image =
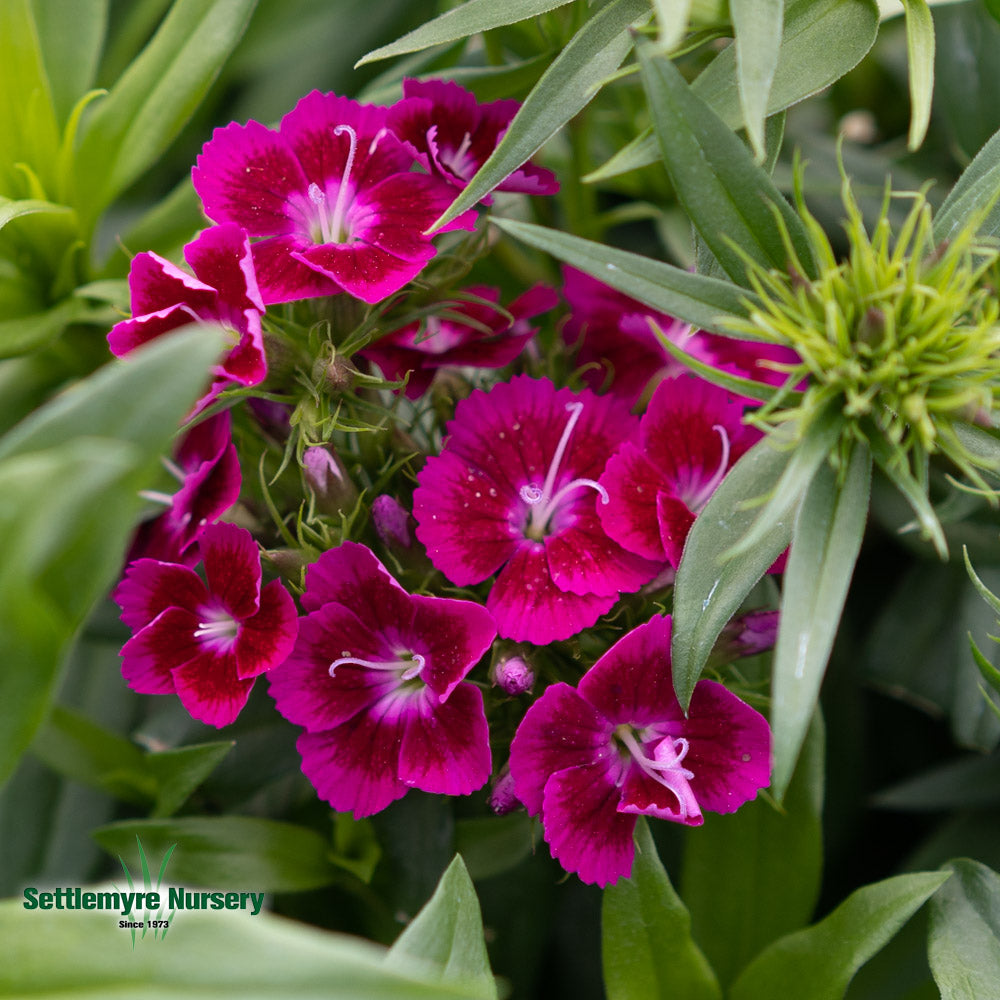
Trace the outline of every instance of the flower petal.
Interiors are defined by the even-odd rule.
[[[253,260],[263,300],[267,305],[337,294],[342,291],[341,286],[326,275],[318,272],[293,256],[312,245],[303,236],[297,234],[278,236],[258,241],[252,245]]]
[[[121,651],[123,676],[131,689],[143,694],[170,694],[175,692],[175,683],[172,671],[200,655],[202,648],[193,635],[198,625],[197,617],[183,609],[172,607],[167,609],[125,643]]]
[[[661,491],[656,494],[656,520],[663,550],[667,559],[675,569],[679,566],[686,538],[695,520],[695,516],[682,500]]]
[[[612,742],[612,725],[569,685],[559,682],[548,687],[539,699],[530,706],[511,743],[510,766],[517,796],[533,817],[542,810],[545,784],[555,772],[595,763],[615,753]]]
[[[236,658],[232,651],[205,649],[198,656],[173,670],[174,685],[181,702],[192,717],[201,722],[221,728],[234,722],[247,701],[254,682],[253,678],[243,680],[237,675]]]
[[[279,581],[275,580],[263,587],[260,594],[259,611],[241,622],[234,646],[239,676],[244,679],[256,676],[281,664],[287,657],[294,646],[298,628],[297,610],[293,600]]]
[[[232,523],[218,523],[204,527],[199,540],[209,590],[222,604],[226,611],[239,622],[256,614],[260,606],[261,568],[257,544],[249,531]]]
[[[464,683],[458,685],[443,703],[427,688],[420,697],[413,697],[407,703],[404,734],[399,756],[399,778],[407,785],[437,794],[466,795],[482,787],[488,780],[491,768],[489,734],[481,691],[472,684]]]
[[[627,550],[652,560],[663,560],[665,554],[657,519],[657,497],[666,486],[663,476],[634,443],[627,441],[609,461],[599,481],[608,492],[609,502],[598,506],[597,511],[602,526],[607,535]]]
[[[255,310],[262,313],[266,307],[261,299],[253,266],[249,240],[241,227],[231,223],[224,223],[202,231],[196,239],[184,247],[184,257],[200,281],[216,290],[220,298],[234,311]]]
[[[139,559],[129,563],[124,577],[113,594],[113,598],[122,610],[121,620],[133,631],[143,628],[169,607],[183,608],[193,615],[208,600],[208,593],[202,581],[194,571],[185,566],[151,559]]]

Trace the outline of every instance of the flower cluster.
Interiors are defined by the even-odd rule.
[[[296,729],[302,774],[332,809],[369,817],[412,790],[467,796],[494,782],[490,800],[497,812],[522,807],[540,819],[554,858],[586,881],[607,884],[630,873],[635,816],[641,813],[695,827],[705,811],[731,812],[768,784],[771,739],[765,719],[718,680],[700,680],[686,715],[674,695],[670,666],[670,619],[661,615],[691,525],[730,468],[761,435],[744,421],[753,403],[684,373],[661,346],[664,335],[704,361],[750,378],[779,381],[789,352],[695,331],[568,268],[561,288],[516,283],[484,267],[481,282],[461,283],[491,248],[478,230],[481,211],[559,189],[550,171],[528,162],[495,185],[497,193],[434,233],[432,227],[495,150],[519,107],[513,100],[481,104],[456,83],[408,80],[393,106],[366,105],[334,94],[310,93],[272,129],[253,121],[217,129],[197,159],[192,182],[212,223],[183,249],[188,271],[153,253],[139,253],[129,276],[134,316],[114,325],[108,343],[120,356],[193,320],[223,327],[230,337],[167,467],[180,485],[145,495],[163,508],[138,528],[115,599],[132,634],[121,652],[125,679],[140,694],[175,694],[192,718],[219,727],[235,721],[260,674],[280,715]],[[711,662],[725,680],[725,663],[773,643],[774,613],[761,611],[733,627]]]

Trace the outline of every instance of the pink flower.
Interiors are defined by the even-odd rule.
[[[129,278],[133,318],[116,323],[107,336],[113,355],[122,356],[143,344],[187,324],[199,321],[221,325],[230,335],[233,347],[214,370],[211,388],[196,405],[195,413],[204,408],[224,389],[235,383],[247,386],[259,384],[266,377],[267,369],[261,330],[261,317],[265,309],[258,287],[246,234],[237,225],[222,225],[205,230],[183,250],[185,259],[194,272],[194,277],[153,252],[140,253],[132,261]]]
[[[379,302],[414,278],[436,253],[425,231],[453,200],[453,190],[437,177],[413,172],[414,152],[387,128],[387,109],[316,91],[301,99],[275,132],[254,121],[217,129],[199,157],[191,178],[208,216],[216,221],[236,221],[258,240],[251,248],[264,300],[268,304],[345,291],[367,302]],[[466,212],[447,228],[474,229],[476,212]]]
[[[227,410],[206,419],[192,427],[183,438],[172,462],[167,463],[168,468],[182,484],[175,494],[146,493],[146,497],[167,504],[167,510],[139,526],[126,562],[147,558],[192,565],[199,560],[194,544],[207,524],[213,523],[236,503],[241,489],[241,473],[236,449],[231,438],[231,415]]]
[[[657,617],[624,636],[586,674],[575,689],[564,683],[553,684],[528,710],[512,742],[510,762],[516,793],[531,815],[540,817],[552,854],[567,871],[576,872],[583,881],[604,886],[630,875],[634,853],[633,836],[636,815],[649,815],[693,826],[703,823],[703,810],[730,814],[769,783],[771,738],[767,720],[720,684],[707,680],[697,682],[686,717],[674,694],[670,662],[670,617]]]
[[[464,188],[493,152],[521,105],[516,100],[502,100],[480,105],[472,94],[455,82],[406,80],[402,81],[404,99],[389,110],[389,122],[394,131],[416,149],[425,168],[458,188]],[[551,172],[528,162],[504,179],[495,189],[533,194],[554,194],[560,186]]]
[[[600,480],[610,501],[598,511],[605,531],[623,547],[648,559],[667,560],[677,568],[690,526],[730,468],[762,435],[741,422],[746,401],[690,375],[683,375],[660,382],[640,423],[639,442],[625,442],[608,464]]]
[[[570,307],[570,317],[563,330],[565,341],[579,349],[576,358],[578,367],[588,367],[582,376],[587,385],[598,391],[611,377],[610,390],[633,407],[658,380],[685,372],[685,366],[668,354],[649,324],[652,319],[666,337],[690,355],[727,372],[771,384],[781,384],[784,380],[783,372],[770,366],[797,362],[797,356],[788,348],[756,342],[741,341],[706,333],[668,315],[657,312],[580,271],[564,265],[564,295]]]
[[[635,432],[637,422],[619,401],[584,391],[557,390],[551,382],[520,376],[485,393],[478,390],[457,405],[455,417],[446,427],[447,444],[439,456],[429,458],[419,475],[413,503],[418,536],[434,565],[459,587],[481,582],[499,571],[487,602],[501,636],[541,644],[567,638],[592,624],[613,606],[620,592],[636,590],[656,573],[657,565],[628,552],[606,535],[597,514],[598,501],[607,502],[606,490],[597,481],[614,449]]]
[[[177,694],[187,711],[197,720],[220,728],[234,721],[247,701],[256,676],[280,664],[290,652],[297,632],[295,603],[277,580],[261,588],[261,570],[257,546],[249,532],[235,525],[222,523],[205,527],[199,541],[205,572],[205,582],[189,567],[143,558],[131,564],[113,597],[122,609],[121,620],[135,633],[122,649],[122,672],[131,689],[143,694]]]
[[[297,740],[304,773],[336,811],[352,811],[357,818],[376,813],[414,787],[437,794],[466,795],[486,784],[491,765],[488,731],[481,693],[476,686],[463,680],[491,645],[497,630],[487,611],[472,602],[407,594],[366,547],[347,541],[308,567],[302,603],[309,613],[302,621],[295,649],[279,670],[269,673],[270,691],[282,716],[307,730]]]
[[[486,368],[500,368],[512,362],[537,331],[525,321],[556,306],[559,298],[553,289],[538,284],[510,303],[505,312],[487,303],[499,303],[500,289],[477,286],[465,290],[484,302],[464,300],[448,304],[448,316],[431,316],[424,323],[414,322],[388,334],[360,353],[378,364],[387,379],[400,380],[409,370],[411,374],[405,391],[408,398],[416,399],[428,389],[437,369],[448,366],[466,366]]]

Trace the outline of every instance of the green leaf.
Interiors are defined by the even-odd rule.
[[[788,785],[815,706],[865,530],[869,504],[871,477],[871,458],[868,449],[859,444],[854,448],[843,484],[837,484],[835,471],[823,463],[800,504],[793,531],[792,543],[783,582],[783,592],[773,670],[771,716],[774,762],[771,791],[780,801]]]
[[[653,0],[658,30],[658,48],[665,53],[671,52],[682,40],[687,30],[693,4],[693,0]]]
[[[1000,980],[1000,876],[984,865],[974,860],[960,859],[947,864],[954,874],[935,896],[931,904],[928,940],[928,955],[932,971],[943,1000],[979,1000],[994,993]]]
[[[51,996],[113,1000],[163,1000],[168,997],[211,998],[215,1000],[271,1000],[276,996],[296,1000],[477,1000],[482,995],[417,973],[387,968],[383,960],[385,950],[364,940],[325,932],[262,912],[254,918],[243,912],[184,912],[174,915],[166,941],[140,940],[133,951],[123,933],[104,911],[24,910],[22,899],[0,902],[0,940],[4,941],[5,960],[0,969],[0,997]]]
[[[556,132],[589,103],[604,79],[616,70],[630,50],[632,43],[627,30],[629,25],[649,14],[648,0],[611,0],[583,25],[551,64],[523,103],[498,146],[443,215],[428,230],[439,228],[473,206],[527,160]]]
[[[194,112],[242,34],[257,0],[177,0],[148,45],[94,110],[83,127],[76,160],[76,186],[81,199],[80,213],[87,212],[86,229],[112,200],[156,162]]]
[[[872,0],[793,0],[785,9],[782,42],[767,105],[767,115],[773,115],[819,91],[843,76],[859,62],[870,49],[877,35],[879,18],[877,6]],[[729,46],[714,59],[692,84],[692,88],[732,130],[738,129],[743,123],[734,46]],[[648,128],[600,168],[585,178],[591,182],[602,180],[657,162],[659,150],[652,128]]]
[[[766,155],[764,129],[770,92],[777,67],[782,38],[784,13],[783,0],[730,0],[730,11],[734,26],[738,85],[743,121],[758,162],[762,163]]]
[[[155,805],[151,814],[151,818],[165,818],[176,812],[235,745],[233,740],[223,740],[149,753],[145,756],[145,766],[153,781]]]
[[[649,42],[638,46],[641,73],[662,157],[679,200],[698,232],[727,274],[743,287],[748,284],[745,255],[768,268],[788,269],[789,261],[782,230],[788,234],[801,266],[811,275],[815,268],[804,224],[780,194],[766,171],[756,165],[743,142],[694,94],[669,59],[655,55]]]
[[[505,232],[597,278],[601,281],[661,312],[672,315],[701,329],[718,332],[728,318],[748,316],[747,301],[750,295],[729,282],[692,273],[662,262],[540,226],[508,219],[492,218],[491,222]]]
[[[11,221],[22,216],[40,213],[53,214],[65,214],[73,212],[69,207],[35,199],[23,199],[17,200],[0,197],[0,229],[3,229]]]
[[[635,830],[636,852],[631,877],[605,889],[602,906],[602,952],[604,979],[608,1000],[666,1000],[677,997],[686,1000],[721,1000],[722,994],[714,972],[691,936],[691,919],[683,903],[674,890],[659,857],[644,817],[640,817]]]
[[[525,811],[515,811],[504,816],[463,819],[456,822],[456,849],[462,855],[472,880],[486,879],[509,870],[529,856],[532,850],[532,832],[533,822]]]
[[[730,1000],[774,1000],[781,997],[793,997],[797,1000],[840,1000],[857,970],[886,944],[912,915],[949,878],[949,873],[924,872],[893,877],[858,889],[818,924],[785,936],[765,949],[741,974],[730,991]]]
[[[0,675],[0,781],[5,780],[44,717],[69,644],[92,606],[119,572],[126,541],[142,502],[137,491],[147,485],[181,418],[190,407],[218,353],[221,340],[217,331],[200,328],[168,337],[135,353],[129,360],[112,363],[33,413],[0,440],[0,541],[4,546],[4,559],[0,565],[0,661],[7,667]]]
[[[821,716],[817,713],[781,810],[761,795],[730,815],[706,814],[704,826],[688,831],[685,841],[682,892],[689,905],[694,933],[723,985],[728,986],[753,957],[773,941],[808,924],[818,897],[823,866],[822,833],[822,811],[824,787],[824,729]]]
[[[68,297],[47,310],[26,316],[0,321],[0,359],[16,357],[38,349],[56,338],[72,323],[84,319],[91,311],[91,307],[82,299]]]
[[[747,452],[728,473],[696,519],[687,538],[675,582],[672,618],[672,664],[674,684],[680,703],[686,706],[696,683],[720,633],[752,588],[787,545],[791,537],[791,517],[776,521],[757,546],[722,563],[721,556],[753,523],[755,512],[741,508],[744,502],[770,492],[783,473],[791,456],[789,451],[777,450],[767,437]]]
[[[328,859],[329,843],[315,831],[294,824],[247,817],[228,816],[220,817],[196,816],[161,820],[136,820],[109,824],[93,831],[92,836],[109,854],[122,856],[131,869],[137,861],[136,839],[138,835],[147,854],[159,858],[173,843],[178,844],[169,865],[171,881],[203,886],[273,892],[299,891],[328,885],[339,878],[338,870]]]
[[[963,172],[934,217],[934,232],[936,240],[941,241],[950,238],[978,215],[986,214],[978,228],[979,233],[985,236],[996,236],[1000,231],[1000,202],[997,195],[1000,190],[1000,130],[990,138]]]
[[[441,984],[449,984],[483,1000],[496,1000],[498,995],[486,950],[480,910],[474,887],[460,855],[456,856],[442,876],[432,897],[405,929],[390,949],[386,959],[386,967],[402,971],[411,968],[418,970],[430,963],[438,967]]]
[[[467,0],[459,6],[442,14],[391,43],[369,52],[355,64],[355,69],[368,63],[420,50],[431,46],[450,42],[489,30],[533,17],[565,5],[570,0],[511,0],[501,5],[492,0]]]
[[[935,44],[933,20],[926,0],[901,0],[904,8],[909,66],[909,86],[911,102],[911,118],[908,139],[908,148],[913,151],[920,146],[926,134],[930,118],[934,81],[934,62]]]
[[[905,811],[940,811],[1000,806],[1000,754],[994,753],[988,756],[979,754],[966,756],[934,767],[876,794],[872,799],[873,805],[881,808]]]
[[[108,0],[33,0],[33,11],[52,94],[55,113],[60,123],[67,120],[78,99],[92,87],[101,53],[107,24]]]

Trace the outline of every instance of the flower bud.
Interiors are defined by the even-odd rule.
[[[303,477],[308,487],[315,496],[317,508],[323,513],[334,516],[349,509],[357,501],[357,491],[355,485],[349,478],[338,456],[330,449],[323,447],[310,447],[303,452],[302,463]]]
[[[518,696],[531,690],[535,680],[534,672],[528,663],[520,656],[513,656],[504,660],[499,661],[493,668],[493,684],[510,696]]]
[[[495,814],[499,816],[509,813],[520,807],[521,803],[515,794],[514,781],[509,769],[509,765],[505,764],[493,783],[493,786],[488,799],[488,804]]]
[[[376,497],[372,503],[371,511],[375,530],[382,542],[390,549],[401,548],[410,549],[412,542],[409,524],[409,514],[393,496],[383,494]]]

